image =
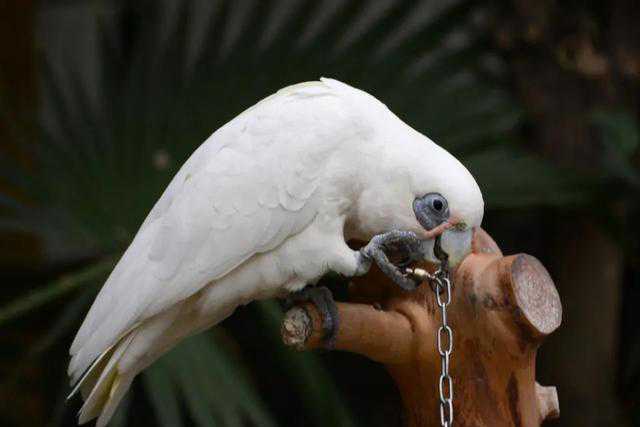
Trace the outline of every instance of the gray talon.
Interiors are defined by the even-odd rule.
[[[400,287],[405,290],[412,290],[416,289],[420,282],[412,275],[407,275],[389,260],[386,251],[393,250],[400,252],[407,257],[402,264],[403,267],[416,260],[423,258],[422,249],[422,242],[415,233],[411,232],[394,230],[380,235],[374,236],[368,244],[360,251],[364,257],[374,260],[383,273],[393,280]]]
[[[339,326],[339,317],[336,305],[331,292],[327,287],[320,287],[308,286],[299,291],[291,294],[287,297],[287,303],[293,304],[299,302],[310,302],[314,304],[322,316],[322,328],[324,332],[323,344],[326,349],[331,350],[335,347],[336,336]]]

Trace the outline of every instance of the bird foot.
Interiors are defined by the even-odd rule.
[[[378,266],[384,274],[388,276],[391,280],[403,289],[409,291],[416,289],[421,281],[416,276],[409,274],[405,274],[405,267],[413,262],[424,258],[422,242],[414,232],[395,230],[389,232],[374,236],[368,244],[360,250],[361,257],[371,263],[371,260],[375,261]],[[389,260],[388,253],[399,254],[401,258],[397,266]]]
[[[337,308],[331,292],[328,288],[323,286],[319,287],[311,286],[307,286],[301,290],[289,295],[286,300],[286,304],[290,306],[296,303],[307,302],[313,303],[321,314],[322,318],[322,328],[324,332],[323,341],[323,345],[325,349],[330,350],[334,349],[336,340],[337,333],[339,326],[339,317]]]

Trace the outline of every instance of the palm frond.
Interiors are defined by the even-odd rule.
[[[590,182],[587,178],[570,171],[565,171],[553,166],[541,159],[518,148],[505,146],[499,146],[467,157],[466,161],[470,170],[475,174],[484,177],[481,183],[486,199],[486,203],[489,209],[499,209],[532,206],[574,206],[585,203],[589,200],[590,190]]]
[[[632,157],[637,151],[640,141],[640,125],[636,119],[629,113],[624,111],[613,111],[600,110],[592,112],[591,121],[600,131],[604,145],[604,166],[609,175],[614,178],[621,180],[635,188],[636,190],[640,190],[640,171],[632,164]]]
[[[319,427],[330,425],[348,427],[356,425],[344,403],[337,388],[330,375],[320,362],[317,355],[309,352],[299,353],[275,344],[280,342],[280,325],[283,313],[279,306],[273,301],[262,301],[255,304],[261,322],[269,332],[270,338],[274,344],[273,348],[276,352],[283,366],[287,366],[293,381],[300,390],[300,394],[304,400],[305,409],[310,413],[315,425]]]
[[[161,425],[181,425],[181,402],[184,402],[197,425],[204,427],[214,426],[220,423],[229,426],[244,426],[248,421],[252,425],[271,426],[275,425],[254,389],[244,369],[228,352],[224,345],[225,339],[218,335],[214,340],[210,334],[201,334],[186,340],[156,363],[143,374],[145,378],[145,387],[157,411]],[[214,331],[219,335],[223,331]]]
[[[158,423],[161,427],[182,427],[183,423],[182,421],[183,417],[181,409],[181,403],[178,391],[170,377],[164,360],[160,360],[142,374],[145,389],[155,411]]]
[[[80,288],[88,283],[96,283],[105,277],[115,264],[115,260],[111,257],[91,265],[73,273],[64,276],[48,284],[25,296],[20,298],[5,306],[0,308],[0,325],[3,325],[31,311],[60,297]]]

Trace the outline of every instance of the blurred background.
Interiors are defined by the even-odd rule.
[[[564,305],[563,326],[540,348],[537,380],[558,387],[562,415],[556,426],[640,425],[640,205],[639,130],[640,106],[640,8],[635,0],[585,1],[520,0],[504,1],[256,0],[212,1],[3,0],[0,4],[0,410],[1,426],[73,426],[80,399],[65,404],[67,349],[96,292],[161,192],[188,155],[214,130],[263,97],[284,86],[325,76],[339,79],[375,94],[403,119],[457,155],[475,174],[487,200],[484,226],[507,253],[525,252],[540,258],[554,277]],[[342,353],[296,353],[281,346],[278,329],[281,310],[277,302],[269,301],[247,305],[217,328],[187,340],[139,377],[113,422],[113,426],[401,426],[400,401],[385,369],[360,357]]]

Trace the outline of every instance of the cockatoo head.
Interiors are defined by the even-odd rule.
[[[435,263],[439,262],[434,250],[436,237],[440,236],[440,246],[448,255],[449,265],[456,265],[470,252],[474,228],[480,226],[483,216],[484,204],[481,192],[473,176],[457,159],[423,135],[404,125],[401,130],[392,133],[400,136],[400,140],[391,141],[392,135],[388,133],[380,144],[384,161],[377,167],[370,167],[365,173],[369,184],[361,194],[357,211],[359,227],[364,234],[371,236],[391,230],[403,230],[412,231],[424,239],[423,250],[425,259]]]

